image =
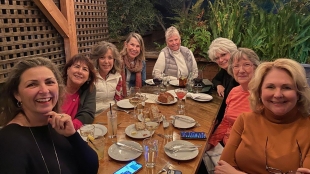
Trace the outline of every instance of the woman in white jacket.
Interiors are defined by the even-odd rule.
[[[122,61],[119,53],[117,49],[114,44],[109,42],[103,41],[95,45],[92,49],[90,56],[94,63],[97,70],[97,74],[98,80],[96,84],[97,93],[96,94],[96,114],[97,114],[108,108],[111,102],[113,105],[115,102],[120,100],[123,98],[122,91],[122,79],[120,74],[121,70]]]

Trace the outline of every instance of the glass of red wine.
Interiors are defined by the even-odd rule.
[[[196,88],[196,93],[198,93],[198,89],[203,87],[203,81],[202,83],[203,79],[203,71],[202,70],[198,70],[198,76],[195,78],[194,79],[195,85],[194,83],[195,90]]]
[[[178,101],[178,111],[177,109],[178,114],[184,115],[185,113],[184,111],[185,107],[185,103],[182,102],[183,98],[186,97],[187,92],[188,92],[186,88],[179,88],[174,90],[179,100]]]
[[[159,84],[160,86],[162,83],[162,72],[159,72],[155,70],[153,72],[153,78],[154,76],[153,81],[154,83],[157,87],[157,89],[155,93],[158,94],[160,90]]]

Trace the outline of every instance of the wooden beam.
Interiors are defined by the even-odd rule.
[[[68,23],[67,24],[69,31],[69,36],[68,38],[64,38],[65,49],[66,55],[66,61],[67,61],[72,58],[72,56],[76,55],[78,53],[77,42],[77,33],[76,28],[75,13],[74,0],[60,0],[60,3],[61,11],[64,16],[67,20]]]
[[[64,39],[65,38],[69,37],[69,31],[67,19],[63,16],[61,12],[52,0],[33,0],[38,7],[41,11],[48,19],[56,29],[61,35]],[[68,0],[64,0],[66,1]]]
[[[58,8],[53,1],[54,0],[33,0],[38,7],[42,12],[48,19],[64,39],[65,49],[66,61],[68,60],[74,55],[78,53],[77,44],[76,28],[75,17],[74,10],[75,12],[74,4],[74,0],[60,0],[60,4],[61,12]]]

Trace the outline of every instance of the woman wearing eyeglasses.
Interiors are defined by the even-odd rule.
[[[209,58],[213,61],[216,62],[221,69],[220,70],[212,80],[212,82],[219,96],[223,97],[223,101],[219,111],[216,119],[217,123],[215,127],[216,130],[217,125],[220,124],[223,118],[225,112],[226,106],[226,99],[228,95],[232,89],[233,88],[239,85],[234,79],[227,71],[228,65],[231,55],[234,51],[237,51],[237,47],[234,42],[226,38],[221,38],[221,37],[214,40],[213,40],[209,47],[208,54]]]
[[[226,100],[227,105],[224,117],[222,121],[214,133],[210,137],[208,142],[209,144],[209,149],[215,146],[221,141],[225,145],[229,137],[230,131],[236,119],[241,113],[246,112],[251,112],[250,105],[248,98],[250,94],[248,90],[248,85],[254,74],[255,70],[259,64],[259,58],[256,53],[252,50],[247,48],[238,48],[238,50],[233,53],[229,61],[228,71],[233,77],[240,85],[232,89],[228,96]]]
[[[268,173],[296,173],[310,173],[310,125],[309,110],[310,102],[310,89],[307,83],[304,68],[298,63],[290,59],[278,59],[273,62],[265,62],[258,66],[254,76],[249,84],[250,94],[250,102],[253,112],[241,114],[237,119],[232,129],[229,140],[225,147],[218,165],[215,169],[215,173],[257,173],[261,174]]]

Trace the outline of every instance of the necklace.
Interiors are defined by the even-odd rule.
[[[36,144],[40,153],[41,156],[46,168],[48,174],[50,173],[47,166],[45,159],[40,148],[34,135],[30,127],[28,127]],[[57,160],[58,165],[60,174],[61,174],[61,169],[57,153],[57,151],[56,151],[53,139],[51,135],[51,132],[48,126],[49,133],[52,141],[52,142],[54,150],[55,155]]]

